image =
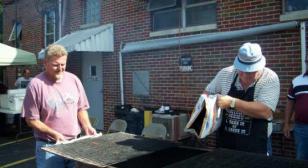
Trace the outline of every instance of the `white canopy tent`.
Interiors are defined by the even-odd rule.
[[[19,49],[9,46],[5,44],[0,43],[0,66],[19,65],[30,65],[37,64],[37,60],[35,54],[30,52],[24,51],[26,50]]]

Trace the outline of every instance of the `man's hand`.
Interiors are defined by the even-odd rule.
[[[88,135],[96,135],[97,133],[95,129],[91,126],[90,127],[84,128],[85,134]]]
[[[54,131],[52,135],[52,137],[56,142],[65,141],[65,138],[64,137],[61,133]]]
[[[221,95],[217,95],[217,107],[218,105],[221,109],[225,109],[230,108],[230,106],[232,99],[234,99],[233,97],[226,95],[225,96]]]
[[[290,138],[290,129],[291,131],[290,124],[288,123],[284,123],[283,131],[284,135],[286,138]]]

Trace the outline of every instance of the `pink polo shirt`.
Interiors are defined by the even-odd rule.
[[[32,79],[27,88],[26,95],[23,103],[22,117],[30,119],[36,119],[41,121],[51,128],[63,134],[67,140],[73,138],[81,132],[79,122],[77,117],[77,113],[81,111],[86,110],[90,107],[83,87],[78,77],[71,73],[65,71],[63,79],[60,83],[55,83],[49,80],[46,76],[44,72],[43,72]],[[47,135],[42,133],[34,129],[34,134],[36,138],[47,139],[52,139]]]

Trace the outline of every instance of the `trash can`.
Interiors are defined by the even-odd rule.
[[[121,119],[125,119],[127,114],[129,113],[132,107],[130,106],[132,105],[116,105],[115,108],[115,117]]]
[[[140,112],[129,112],[126,117],[125,120],[126,120],[128,125],[127,130],[126,132],[134,134],[140,135],[144,126],[144,119],[143,115],[144,115],[143,111],[138,111]]]

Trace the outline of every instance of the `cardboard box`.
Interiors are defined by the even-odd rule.
[[[155,123],[159,123],[163,124],[166,128],[167,130],[167,134],[166,138],[172,141],[177,141],[182,139],[188,136],[188,135],[185,131],[184,133],[184,129],[188,121],[188,117],[187,114],[174,115],[162,114],[153,114],[152,122]]]

